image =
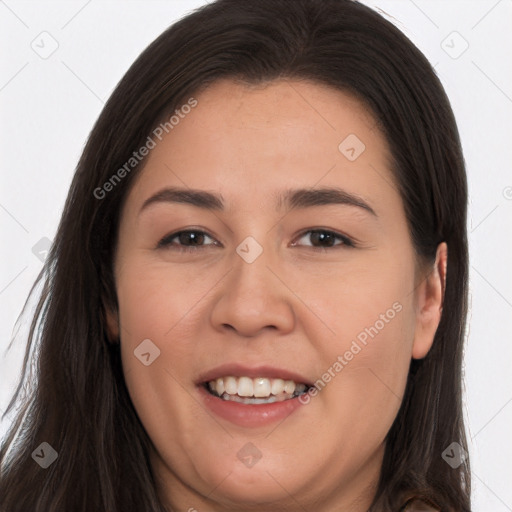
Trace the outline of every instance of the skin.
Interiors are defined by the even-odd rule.
[[[160,495],[172,510],[225,511],[312,510],[366,512],[374,496],[384,453],[386,435],[398,411],[411,359],[427,355],[441,316],[447,252],[446,244],[439,245],[435,263],[419,265],[412,245],[401,200],[391,173],[389,148],[371,116],[358,101],[344,93],[309,81],[277,81],[254,87],[222,79],[197,95],[198,105],[153,148],[123,207],[115,261],[115,274],[119,311],[109,313],[110,336],[120,339],[126,383],[135,408],[154,445],[151,457]],[[353,340],[398,301],[402,309],[313,399],[279,424],[246,429],[214,416],[201,405],[195,383],[200,373],[226,362],[270,365],[295,371],[315,382],[349,349]],[[294,210],[276,208],[274,194],[289,188],[317,188],[335,186],[363,198],[376,212],[375,216],[356,206],[333,204]],[[183,203],[157,202],[140,211],[144,201],[169,185],[221,193],[226,211],[210,211]],[[172,246],[156,247],[166,235],[193,228],[207,233],[194,252],[180,252],[180,240],[174,237]],[[337,245],[325,248],[306,231],[321,228],[358,240],[356,247]],[[250,265],[239,256],[235,248],[250,235],[264,248],[262,254]],[[349,134],[356,134],[367,148],[353,163],[337,147]],[[135,348],[147,337],[160,349],[160,356],[146,367],[134,355]],[[250,469],[237,458],[237,452],[250,441],[263,457]]]

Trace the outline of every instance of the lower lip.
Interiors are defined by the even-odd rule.
[[[202,399],[208,409],[216,415],[232,423],[242,427],[256,427],[268,425],[278,421],[283,420],[292,414],[303,405],[297,398],[266,404],[245,404],[237,402],[224,400],[209,393],[203,386],[199,386],[199,390]]]

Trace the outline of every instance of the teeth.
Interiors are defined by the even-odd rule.
[[[271,387],[269,379],[263,378],[258,378],[253,380],[253,395],[256,397],[268,397],[271,393]]]
[[[306,385],[301,383],[302,384],[297,384],[295,390],[298,394],[301,394],[305,392],[307,387]]]
[[[279,378],[273,379],[265,378],[261,377],[253,379],[245,376],[240,377],[226,376],[208,382],[208,387],[213,393],[226,400],[230,400],[245,403],[270,403],[285,400],[304,393],[307,387],[304,383],[297,383],[291,380],[284,380]]]
[[[225,386],[224,381],[223,379],[216,379],[218,380],[214,381],[215,385],[214,386],[214,391],[216,391],[219,395],[219,396],[223,394],[225,390]],[[236,382],[235,380],[235,384],[236,386]]]
[[[285,381],[284,386],[284,392],[289,394],[293,394],[295,390],[295,382],[291,381],[287,380],[289,381]]]
[[[253,396],[253,392],[254,388],[253,383],[253,379],[251,379],[247,377],[240,377],[238,381],[238,395],[244,397],[249,397]]]
[[[283,392],[284,390],[284,381],[281,379],[273,379],[271,389],[271,391],[273,395],[277,395]]]
[[[223,381],[224,383],[225,392],[232,395],[237,394],[238,390],[238,383],[236,378],[234,377],[227,377],[224,379],[220,378],[215,382]],[[217,385],[216,389],[220,390],[220,386]],[[219,391],[216,392],[219,393]]]

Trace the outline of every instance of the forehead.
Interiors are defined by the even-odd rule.
[[[174,130],[174,145],[178,146],[183,139],[191,136],[204,137],[196,142],[204,148],[214,142],[215,146],[207,149],[229,150],[221,153],[235,153],[234,149],[255,149],[257,143],[261,153],[270,147],[274,154],[278,152],[299,158],[306,154],[326,151],[338,156],[340,142],[349,134],[357,135],[360,140],[366,142],[367,149],[383,153],[387,151],[386,142],[376,128],[376,122],[365,105],[351,95],[319,83],[308,81],[279,80],[259,85],[242,83],[231,80],[219,80],[198,95],[198,105],[179,129]],[[231,139],[237,139],[237,148],[222,143]]]
[[[198,105],[180,116],[178,122],[155,144],[133,191],[139,202],[165,184],[222,191],[223,195],[235,202],[239,197],[241,206],[257,191],[264,192],[259,201],[275,196],[274,190],[293,187],[346,186],[364,194],[383,185],[383,180],[393,181],[390,169],[390,155],[386,140],[376,128],[376,122],[362,103],[349,94],[314,82],[283,80],[257,85],[250,85],[229,80],[219,80],[195,96]],[[241,191],[245,191],[245,198],[240,199]]]

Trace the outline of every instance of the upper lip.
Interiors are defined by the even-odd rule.
[[[252,378],[280,378],[284,380],[292,380],[297,384],[302,383],[311,386],[312,382],[304,376],[298,373],[283,368],[279,368],[266,365],[254,366],[248,366],[238,363],[225,363],[202,373],[196,382],[197,385],[223,377],[231,376],[238,377],[246,376]]]

